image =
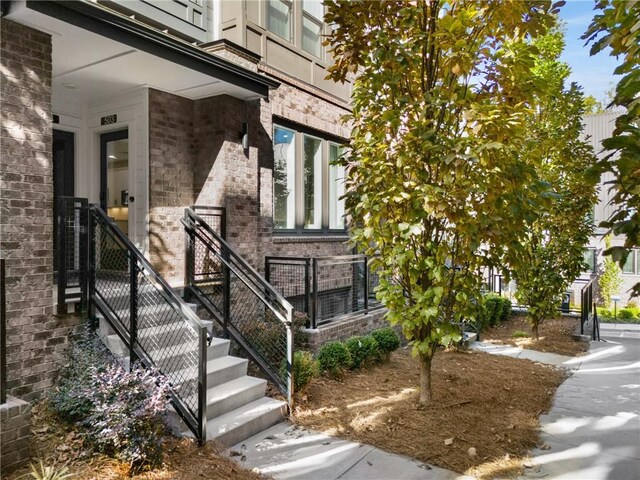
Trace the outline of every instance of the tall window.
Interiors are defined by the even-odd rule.
[[[268,0],[267,15],[267,26],[268,30],[288,41],[292,41],[292,30],[291,26],[292,8],[292,1],[286,0]]]
[[[342,166],[332,164],[342,155],[342,147],[336,144],[330,143],[329,146],[329,202],[329,229],[345,229],[345,205],[342,197],[345,193],[345,168]]]
[[[631,250],[628,255],[624,265],[622,269],[623,274],[640,274],[640,270],[636,267],[640,267],[640,264],[636,264],[636,257],[638,257],[638,250]]]
[[[319,57],[321,56],[321,37],[323,21],[323,7],[322,0],[303,0],[302,5],[302,48],[307,52]]]
[[[596,252],[594,248],[588,248],[584,250],[583,257],[584,262],[588,265],[587,269],[584,271],[591,272],[596,272]]]
[[[274,129],[273,211],[275,228],[279,230],[306,232],[314,231],[345,230],[344,201],[340,198],[344,193],[344,168],[329,164],[341,155],[341,147],[337,144],[321,138],[276,125]]]
[[[304,203],[304,229],[319,229],[322,225],[322,140],[307,135],[303,135],[304,142],[303,159],[303,181]]]
[[[274,200],[274,223],[276,228],[287,229],[291,229],[295,228],[295,145],[295,132],[279,127],[274,127],[274,165],[273,178]]]

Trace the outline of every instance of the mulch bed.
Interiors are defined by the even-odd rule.
[[[406,455],[427,463],[484,478],[521,474],[527,453],[538,444],[538,416],[549,409],[556,389],[565,378],[566,373],[551,367],[524,360],[471,351],[440,351],[435,356],[432,376],[434,401],[427,407],[418,407],[419,363],[406,349],[394,353],[388,363],[346,374],[341,382],[323,377],[314,380],[298,397],[298,404],[292,419],[296,424],[332,435],[376,446],[386,451]]]
[[[575,356],[585,353],[588,347],[588,343],[572,339],[572,335],[579,326],[580,319],[569,317],[561,317],[545,320],[539,327],[539,341],[531,339],[531,327],[524,316],[516,316],[510,318],[504,323],[489,329],[480,336],[483,342],[506,344],[539,351],[571,356]],[[514,331],[524,331],[530,336],[522,338],[513,338]]]
[[[210,441],[200,449],[194,440],[167,436],[165,440],[165,453],[163,465],[159,468],[129,476],[129,464],[118,461],[105,455],[94,453],[86,448],[82,435],[74,430],[72,426],[60,421],[46,409],[46,403],[42,402],[33,406],[32,413],[33,464],[37,466],[40,458],[45,466],[55,465],[58,469],[67,466],[74,479],[93,480],[119,480],[123,479],[148,480],[192,480],[200,478],[219,480],[237,479],[242,480],[263,480],[267,477],[242,468],[237,463],[221,454],[224,449],[221,445]],[[30,469],[26,467],[6,476],[7,480],[16,480],[29,473]]]

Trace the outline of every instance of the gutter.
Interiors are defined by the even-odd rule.
[[[199,72],[250,91],[267,99],[270,90],[278,87],[280,83],[265,76],[234,64],[222,58],[210,54],[195,46],[163,33],[122,15],[85,1],[54,1],[26,0],[27,8],[95,33],[118,41],[144,52],[160,57]],[[8,2],[2,0],[2,14],[6,15],[5,6]]]

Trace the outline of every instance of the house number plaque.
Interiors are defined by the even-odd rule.
[[[109,125],[117,123],[117,114],[113,114],[101,117],[101,124],[102,126],[107,125]]]

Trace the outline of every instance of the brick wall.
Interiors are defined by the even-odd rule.
[[[28,400],[38,398],[52,383],[56,371],[55,358],[65,347],[69,332],[80,321],[76,317],[53,317],[53,209],[51,103],[51,41],[49,35],[21,25],[1,19],[0,54],[2,67],[0,87],[2,122],[0,132],[0,246],[7,265],[7,346],[8,390],[12,395]]]
[[[149,200],[149,240],[151,260],[160,273],[169,279],[182,279],[184,275],[184,233],[181,221],[185,207],[194,204],[193,187],[194,177],[193,154],[193,101],[157,90],[149,89],[149,167],[150,177]]]
[[[31,408],[30,404],[9,396],[5,404],[0,405],[0,473],[4,476],[17,468],[31,458]]]

